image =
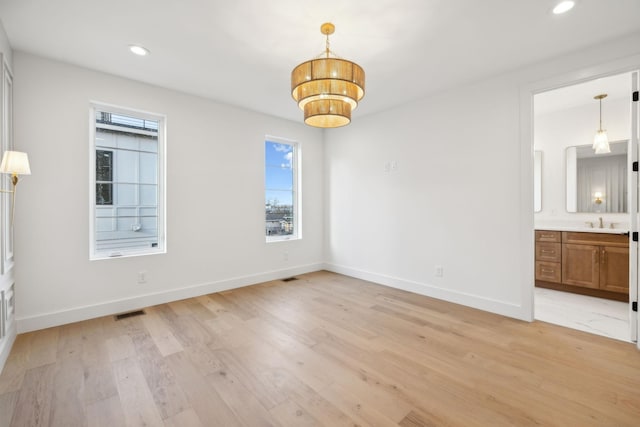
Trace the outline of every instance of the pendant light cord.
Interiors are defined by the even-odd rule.
[[[596,98],[599,102],[599,130],[597,131],[601,132],[602,130],[602,101],[606,96],[607,98],[607,94],[599,94],[594,97],[595,100]]]
[[[602,131],[602,98],[600,98],[599,101],[599,107],[600,112],[599,123],[599,130]]]

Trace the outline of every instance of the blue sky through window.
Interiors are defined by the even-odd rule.
[[[293,205],[293,153],[293,145],[274,142],[270,141],[266,141],[265,146],[265,173],[266,191],[265,193],[266,203],[272,203],[276,200],[278,205]]]

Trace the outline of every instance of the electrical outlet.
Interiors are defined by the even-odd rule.
[[[438,277],[443,277],[443,275],[444,271],[443,266],[437,265],[435,267],[435,276]]]
[[[143,284],[146,283],[146,271],[139,271],[138,274],[138,278],[137,280],[139,284]]]

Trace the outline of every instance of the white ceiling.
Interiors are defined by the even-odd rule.
[[[336,24],[336,33],[331,38],[331,48],[340,56],[359,63],[367,73],[366,95],[354,115],[354,119],[451,87],[555,57],[598,43],[640,31],[640,0],[578,0],[575,9],[558,17],[550,12],[558,0],[233,0],[0,0],[0,17],[14,49],[59,60],[302,122],[302,115],[290,95],[290,72],[294,66],[321,53],[325,40],[319,30],[320,24],[328,20]],[[149,57],[135,57],[126,48],[133,43],[141,44],[152,52]]]
[[[616,75],[600,78],[585,82],[541,93],[534,96],[534,110],[536,115],[544,114],[589,104],[593,106],[594,111],[598,112],[598,101],[593,97],[600,94],[607,94],[607,96],[603,101],[603,109],[609,101],[625,98],[630,102],[632,89],[632,73],[624,73]]]

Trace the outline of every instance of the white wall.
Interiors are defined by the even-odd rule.
[[[520,215],[518,197],[519,179],[518,109],[512,106],[518,103],[517,87],[494,80],[452,91],[371,117],[356,118],[349,128],[329,133],[325,153],[328,220],[328,262],[334,270],[442,298],[517,316],[521,290],[517,283],[520,253],[517,249]],[[398,170],[385,172],[386,162],[396,162]],[[443,278],[434,276],[436,266],[443,266]]]
[[[621,227],[627,226],[629,222],[629,214],[616,214],[568,213],[566,209],[566,148],[572,146],[591,144],[598,125],[598,107],[595,101],[591,104],[535,116],[534,149],[542,151],[542,211],[535,214],[536,224],[572,223],[580,227],[586,221],[596,221],[601,215],[606,223],[615,222]],[[603,126],[607,131],[610,142],[630,139],[630,120],[629,105],[630,99],[614,99],[603,104]]]
[[[640,34],[473,84],[464,86],[376,115],[360,118],[356,114],[350,127],[328,132],[325,149],[326,231],[325,252],[329,269],[412,291],[528,320],[533,317],[533,177],[532,98],[534,92],[564,84],[569,80],[581,80],[618,67],[640,66]],[[385,163],[396,161],[398,170],[385,172]],[[436,266],[443,266],[443,277],[435,277]]]
[[[19,331],[25,331],[257,282],[321,268],[323,259],[323,164],[322,132],[304,125],[223,105],[204,99],[17,52],[15,56],[15,146],[29,153],[33,174],[21,182],[16,207],[16,266]],[[96,261],[89,261],[89,103],[93,100],[167,115],[167,254]],[[303,240],[266,244],[264,234],[264,138],[266,134],[297,140],[301,144],[302,166]],[[137,284],[138,271],[146,271],[147,284]],[[288,260],[282,255],[287,250]]]
[[[0,51],[4,57],[4,58],[11,68],[13,68],[13,52],[10,45],[9,40],[6,33],[4,27],[0,21]]]

